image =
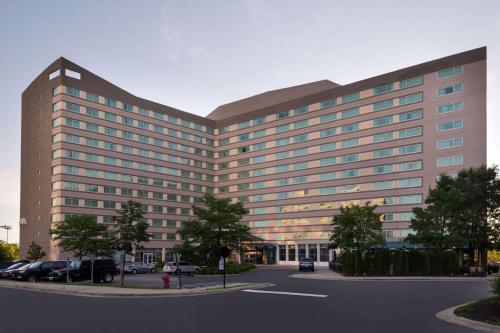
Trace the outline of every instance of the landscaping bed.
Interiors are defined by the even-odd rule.
[[[226,274],[237,274],[249,271],[255,268],[255,265],[247,263],[243,263],[241,264],[228,264],[225,268]],[[222,274],[222,271],[217,268],[219,267],[203,267],[199,272],[198,274],[203,275],[217,275]]]
[[[467,318],[468,319],[487,323],[500,326],[500,297],[490,297],[473,302],[455,309],[455,315]]]

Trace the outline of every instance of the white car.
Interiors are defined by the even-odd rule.
[[[179,261],[179,265],[178,268],[175,262],[167,262],[164,266],[163,271],[164,273],[175,274],[183,273],[194,274],[198,273],[200,269],[200,267],[193,265],[189,262],[185,261]]]

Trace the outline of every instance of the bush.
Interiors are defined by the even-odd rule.
[[[500,297],[500,277],[497,277],[496,279],[491,282],[491,285],[492,291],[496,296]]]
[[[162,261],[158,261],[157,263],[156,261],[155,267],[157,270],[158,271],[162,271],[164,266],[164,262]]]
[[[244,272],[249,271],[255,268],[255,265],[247,263],[243,263],[241,264],[226,264],[225,271],[226,269],[226,274],[238,274]],[[219,267],[203,267],[202,269],[201,267],[199,274],[210,275],[218,275],[224,273],[217,268]]]

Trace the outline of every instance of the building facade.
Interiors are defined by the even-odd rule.
[[[153,237],[144,250],[136,251],[136,260],[149,261],[170,260],[172,247],[181,240],[177,231],[192,214],[191,206],[200,202],[204,193],[213,193],[219,197],[242,201],[251,213],[244,220],[263,242],[258,251],[247,254],[245,259],[258,262],[290,264],[307,255],[323,266],[332,258],[327,242],[332,229],[329,221],[341,206],[371,202],[382,213],[384,234],[389,242],[402,242],[410,231],[411,208],[423,205],[426,193],[441,173],[453,174],[463,168],[486,164],[486,48],[479,48],[346,85],[340,85],[326,80],[272,91],[220,106],[205,118],[136,97],[62,57],[50,65],[22,94],[21,207],[21,253],[25,254],[30,241],[35,241],[44,247],[50,259],[63,255],[47,233],[52,224],[74,214],[90,214],[102,223],[110,223],[121,203],[133,199],[143,204]]]

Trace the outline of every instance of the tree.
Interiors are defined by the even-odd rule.
[[[0,261],[13,261],[19,259],[19,245],[17,244],[8,244],[2,241],[0,241]]]
[[[42,247],[38,244],[36,242],[32,241],[29,246],[28,248],[27,255],[27,259],[34,261],[36,261],[46,256],[46,254]]]
[[[385,240],[382,234],[382,224],[379,213],[375,213],[376,205],[371,206],[368,202],[364,206],[354,205],[347,207],[340,207],[340,214],[333,216],[332,223],[334,230],[330,239],[332,248],[341,248],[345,250],[351,250],[363,252],[371,247],[384,244]]]
[[[119,215],[112,218],[115,223],[115,229],[113,230],[114,238],[114,248],[119,251],[122,251],[123,253],[120,259],[120,284],[124,285],[124,274],[125,258],[126,254],[132,254],[134,248],[140,248],[142,242],[149,242],[151,235],[147,233],[148,225],[144,218],[144,214],[141,203],[135,201],[129,200],[126,204],[122,205],[121,210],[117,211]]]
[[[59,241],[58,246],[65,251],[72,252],[80,261],[83,257],[92,255],[96,256],[109,255],[111,252],[111,242],[106,225],[98,223],[94,216],[83,215],[77,215],[66,219],[58,224],[48,232],[53,236],[53,240]]]
[[[414,244],[421,244],[430,249],[437,250],[443,250],[461,246],[464,241],[462,237],[453,230],[452,223],[452,218],[456,203],[459,193],[453,187],[453,179],[446,175],[441,175],[435,188],[429,189],[428,194],[425,200],[426,208],[418,207],[413,208],[413,215],[410,226],[414,233],[407,236],[406,240]]]
[[[234,249],[239,250],[241,240],[247,239],[250,234],[250,229],[247,225],[240,222],[243,216],[248,213],[241,202],[231,203],[231,199],[218,199],[210,194],[206,194],[202,201],[203,207],[192,205],[193,211],[196,218],[184,223],[179,233],[186,239],[184,244],[178,248],[182,254],[190,254],[201,261],[207,261],[210,265],[215,265],[219,258],[218,253],[221,245]]]

